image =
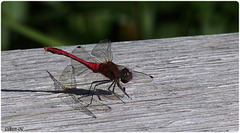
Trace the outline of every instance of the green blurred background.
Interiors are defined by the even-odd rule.
[[[164,38],[183,36],[202,35],[238,32],[239,16],[239,7],[238,2],[182,2],[34,2],[6,1],[1,3],[2,8],[1,46],[2,50],[18,49],[37,48],[47,46],[61,46],[83,44],[96,43],[104,39],[109,39],[114,42],[119,41],[138,40]]]

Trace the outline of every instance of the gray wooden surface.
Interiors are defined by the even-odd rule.
[[[83,113],[73,109],[61,101],[54,92],[54,84],[45,70],[49,71],[58,79],[64,68],[70,63],[70,59],[59,55],[54,55],[50,53],[45,53],[43,48],[23,50],[2,51],[1,74],[1,125],[2,131],[9,130],[22,131],[237,131],[239,126],[239,77],[239,44],[238,33],[198,36],[182,37],[125,42],[112,42],[113,60],[116,64],[125,65],[135,70],[150,74],[154,76],[154,80],[150,83],[143,84],[139,83],[131,85],[125,90],[133,99],[123,98],[126,104],[122,104],[119,100],[111,100],[107,101],[112,109],[108,112],[102,111],[92,111],[98,117],[95,119]],[[70,53],[76,46],[60,47]],[[88,52],[92,49],[94,45],[85,45],[83,46]]]

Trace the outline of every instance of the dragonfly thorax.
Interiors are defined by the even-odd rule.
[[[128,83],[131,79],[132,81],[133,76],[132,72],[129,69],[125,68],[121,69],[121,67],[119,70],[119,67],[111,61],[106,61],[108,62],[102,63],[99,65],[99,69],[98,73],[99,72],[111,80],[119,80],[119,79],[124,83]]]
[[[121,73],[118,68],[118,66],[111,61],[107,61],[107,62],[99,64],[99,70],[98,72],[102,74],[106,77],[110,79],[111,80],[118,80],[120,79],[119,75],[122,75],[119,73]]]

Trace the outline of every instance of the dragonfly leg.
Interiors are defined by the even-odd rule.
[[[110,80],[101,80],[103,81],[99,81],[99,83],[95,85],[93,91],[94,89],[94,93],[96,91],[96,87],[99,85],[104,84],[111,82]],[[99,100],[101,100],[101,99],[98,92],[97,93]],[[93,96],[93,95],[92,94],[92,96]]]
[[[123,93],[124,91],[124,94],[128,96],[130,98],[131,98],[125,91],[125,88],[121,88],[123,87],[118,83],[120,82],[116,82],[118,87],[122,90]]]
[[[115,80],[112,84],[114,83],[112,93],[120,100],[125,104],[125,103],[114,91],[116,85],[116,81]],[[111,85],[108,89],[110,92],[110,89]]]
[[[102,100],[99,95],[99,91],[97,91],[97,95],[99,100],[102,101]]]
[[[90,94],[90,90],[91,90],[93,84],[95,84],[93,90],[93,94],[92,92],[90,103],[86,106],[90,106],[88,105],[92,104],[93,97],[95,90],[96,92],[96,88],[98,85],[105,84],[111,82],[111,80],[102,80],[100,81],[96,81],[92,82],[89,90],[89,94]],[[100,95],[99,97],[99,93],[97,93],[99,100],[101,100]]]
[[[113,84],[116,84],[114,80],[112,83],[108,88],[109,91],[112,91],[110,89]]]
[[[98,83],[101,84],[107,83],[111,81],[109,80],[101,80],[99,81],[93,81],[90,86],[89,90],[88,95],[90,95],[93,84],[97,84],[93,87],[96,88],[96,87]],[[94,91],[95,89],[92,90]],[[94,92],[93,92],[93,93],[94,93]]]

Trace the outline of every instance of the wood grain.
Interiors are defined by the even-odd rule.
[[[58,79],[61,73],[66,66],[71,64],[69,58],[44,52],[43,48],[22,50],[2,51],[1,74],[2,81],[1,88],[1,125],[2,131],[8,130],[39,131],[119,131],[184,131],[237,131],[239,126],[239,66],[239,33],[223,34],[172,38],[122,42],[112,42],[113,60],[115,63],[127,66],[135,70],[150,74],[155,78],[151,83],[143,83],[131,84],[126,88],[127,92],[133,99],[123,98],[126,104],[116,99],[105,101],[111,108],[111,111],[104,111],[92,110],[97,117],[96,119],[76,110],[74,110],[59,99],[57,94],[54,90],[53,82],[46,71],[49,71]],[[95,45],[92,44],[83,46],[89,53]],[[70,46],[68,47],[60,47],[70,53],[76,46]]]

